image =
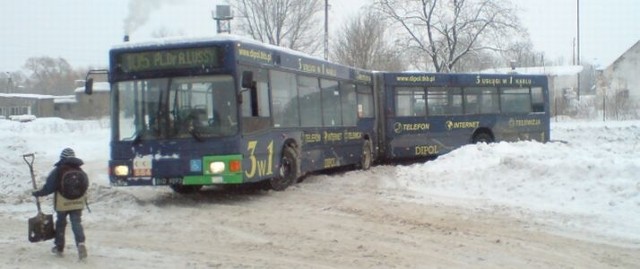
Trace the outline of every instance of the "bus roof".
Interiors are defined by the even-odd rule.
[[[180,49],[194,47],[201,47],[209,45],[229,44],[237,47],[237,56],[239,61],[282,67],[307,73],[332,77],[350,78],[366,82],[372,82],[372,75],[371,71],[347,66],[327,61],[321,58],[290,49],[269,44],[262,43],[255,40],[240,36],[225,34],[202,37],[178,37],[164,38],[132,42],[126,42],[113,46],[111,50],[111,55],[123,53],[162,49]]]
[[[245,37],[229,34],[220,34],[212,36],[190,37],[171,37],[148,39],[137,41],[124,42],[111,46],[113,50],[144,49],[151,49],[155,47],[176,46],[185,46],[209,43],[212,42],[225,42],[225,41],[242,43],[265,47],[272,50],[275,50],[304,57],[315,58],[318,60],[325,60],[320,58],[306,54],[301,52],[286,48],[264,43]]]

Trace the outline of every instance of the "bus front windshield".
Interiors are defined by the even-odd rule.
[[[118,118],[118,132],[119,140],[161,139],[178,138],[193,138],[200,140],[212,137],[217,137],[233,135],[237,132],[237,120],[236,97],[233,79],[230,75],[217,75],[219,76],[163,78],[117,82],[117,97]]]

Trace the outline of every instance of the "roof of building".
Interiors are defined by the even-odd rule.
[[[607,69],[617,64],[622,61],[626,58],[625,55],[626,55],[633,52],[634,51],[640,51],[640,40],[639,40],[632,46],[623,53],[618,57],[608,66],[607,65]]]
[[[65,103],[77,103],[77,101],[75,95],[67,95],[65,96],[56,96],[54,100],[55,105],[56,104]]]
[[[15,98],[36,99],[40,100],[53,99],[54,104],[55,103],[77,103],[76,96],[74,95],[55,96],[53,95],[32,94],[22,93],[14,93],[12,94],[0,93],[0,98]]]
[[[37,94],[19,93],[0,93],[0,97],[9,98],[20,98],[39,99],[54,99],[58,96],[48,95]]]

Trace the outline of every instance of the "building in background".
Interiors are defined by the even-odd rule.
[[[58,117],[68,119],[88,119],[104,117],[108,115],[109,111],[109,84],[105,82],[98,82],[94,84],[94,90],[92,95],[86,95],[84,92],[84,87],[79,87],[74,90],[73,95],[56,96],[50,95],[28,94],[20,94],[16,93],[6,94],[0,94],[0,118],[11,119],[11,118],[22,119],[29,119],[45,117]]]
[[[598,71],[597,86],[598,95],[602,97],[602,102],[606,109],[609,115],[617,119],[630,118],[640,118],[640,41],[638,41],[614,61],[604,69]]]

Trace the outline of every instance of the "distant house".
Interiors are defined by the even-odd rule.
[[[109,112],[109,84],[105,82],[96,82],[94,85],[94,90],[92,95],[86,95],[83,87],[76,88],[73,95],[58,96],[34,94],[0,94],[0,118],[11,118],[11,116],[24,115],[32,115],[36,117],[58,117],[68,119],[82,119],[102,117],[107,116]]]
[[[640,41],[638,41],[612,63],[603,70],[602,70],[598,79],[598,90],[607,96],[607,98],[615,98],[619,102],[628,102],[636,107],[640,105]]]
[[[553,66],[531,67],[519,67],[514,69],[510,68],[499,68],[484,70],[480,73],[491,73],[506,74],[513,73],[531,75],[544,75],[548,76],[551,111],[551,115],[574,113],[572,103],[577,102],[578,75],[583,71],[583,66],[571,65],[573,66]]]
[[[37,117],[46,117],[52,115],[54,112],[54,101],[56,96],[49,95],[27,94],[11,93],[9,94],[0,94],[0,115],[3,118],[9,118],[15,115],[33,115]]]
[[[55,101],[55,111],[54,115],[57,117],[71,119],[80,119],[102,117],[108,115],[109,111],[109,84],[106,82],[96,82],[94,85],[93,92],[90,96],[84,93],[84,87],[79,87],[74,90],[74,95],[69,96],[66,98],[60,98]]]
[[[84,118],[91,117],[101,117],[109,115],[110,103],[110,86],[108,82],[95,82],[93,88],[93,92],[90,96],[84,93],[84,87],[80,87],[75,89],[75,95],[77,102],[78,100],[77,114]]]

